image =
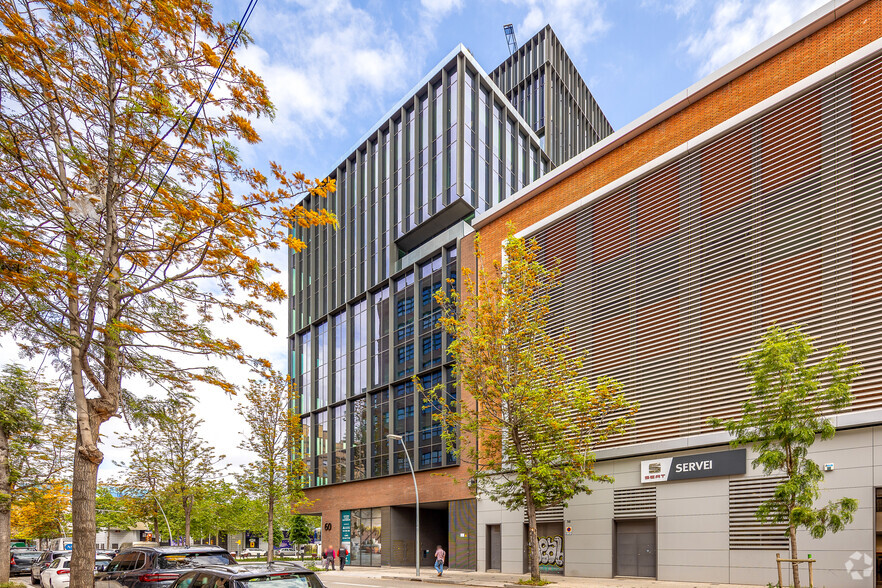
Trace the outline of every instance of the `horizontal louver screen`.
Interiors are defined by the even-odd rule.
[[[756,517],[757,508],[764,502],[774,497],[774,487],[783,480],[781,478],[753,478],[740,480],[729,480],[729,541],[730,549],[787,549],[789,545],[786,525],[764,525]]]
[[[656,517],[656,486],[649,487],[622,489],[614,489],[614,519]]]
[[[558,506],[537,511],[536,515],[537,523],[554,522],[560,522],[564,520],[564,511],[563,506]],[[524,511],[524,523],[528,524],[528,517],[526,509]]]
[[[819,356],[841,341],[851,346],[851,358],[862,363],[863,373],[855,383],[853,411],[882,407],[882,102],[882,64],[879,57],[786,101],[764,114],[539,230],[537,236],[545,265],[560,264],[562,286],[554,292],[549,327],[553,334],[568,332],[574,352],[590,352],[584,371],[590,377],[609,375],[621,381],[628,396],[641,406],[628,436],[614,439],[607,445],[622,445],[707,433],[709,417],[736,417],[747,394],[747,379],[737,366],[737,358],[746,354],[769,325],[799,323],[815,340]]]

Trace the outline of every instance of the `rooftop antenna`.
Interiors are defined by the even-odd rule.
[[[516,51],[518,46],[514,30],[512,24],[507,24],[503,26],[508,46],[511,56]]]

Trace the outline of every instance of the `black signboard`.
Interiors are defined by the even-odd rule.
[[[641,482],[650,483],[721,476],[736,475],[746,473],[746,449],[661,458],[643,461],[641,465]]]

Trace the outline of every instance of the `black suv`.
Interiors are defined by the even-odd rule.
[[[191,546],[189,547],[132,547],[124,549],[108,564],[106,571],[97,573],[95,579],[95,588],[165,588],[178,578],[183,572],[197,567],[209,565],[236,565],[235,561],[226,549],[215,546]]]
[[[211,566],[186,572],[175,581],[171,588],[246,588],[256,586],[255,582],[260,582],[260,588],[326,588],[315,573],[297,564],[286,562],[268,563],[240,564],[229,566]]]
[[[43,570],[57,558],[63,556],[72,554],[70,550],[50,550],[43,551],[42,555],[33,562],[30,568],[31,583],[36,584],[40,583],[40,575]]]

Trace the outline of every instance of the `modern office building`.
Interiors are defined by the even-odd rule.
[[[550,26],[546,26],[511,56],[490,73],[490,77],[503,92],[521,116],[528,121],[540,139],[542,147],[554,162],[561,163],[567,161],[612,133],[612,128]]]
[[[331,172],[338,189],[326,199],[305,203],[306,207],[327,208],[337,215],[339,228],[297,229],[307,248],[290,256],[290,373],[299,387],[296,409],[302,416],[303,440],[300,452],[307,464],[306,495],[313,503],[311,511],[323,517],[323,544],[347,545],[353,565],[413,565],[416,556],[414,488],[405,450],[412,461],[419,486],[422,563],[431,566],[435,544],[446,545],[451,567],[476,569],[476,502],[466,483],[454,483],[453,478],[465,479],[464,470],[442,444],[442,425],[433,418],[438,411],[415,394],[412,378],[419,377],[426,387],[441,384],[452,398],[457,395],[444,335],[437,323],[441,310],[432,293],[451,284],[459,274],[459,242],[473,217],[499,204],[561,163],[546,152],[537,129],[555,144],[587,147],[610,132],[610,127],[548,27],[510,56],[504,65],[526,80],[552,80],[534,104],[527,98],[522,104],[527,120],[463,45],[457,47],[435,67],[359,141]],[[575,124],[565,124],[576,108],[585,108]],[[560,73],[548,65],[560,63],[569,69]],[[402,436],[393,444],[387,434]]]
[[[568,328],[574,346],[590,352],[585,374],[615,376],[641,408],[631,431],[597,450],[598,473],[614,475],[615,481],[541,514],[540,532],[557,550],[543,550],[546,570],[578,577],[644,576],[666,580],[758,584],[777,583],[775,553],[787,558],[788,544],[783,528],[760,526],[753,513],[779,480],[753,468],[751,450],[730,450],[727,434],[708,425],[709,417],[735,418],[748,394],[747,379],[736,364],[771,324],[798,324],[816,340],[817,358],[841,341],[851,346],[850,359],[863,364],[850,409],[831,418],[839,431],[833,440],[814,444],[810,454],[826,471],[819,502],[848,496],[860,501],[854,521],[841,532],[818,539],[799,531],[800,556],[813,556],[815,586],[876,586],[878,554],[882,548],[882,158],[882,0],[832,2],[473,219],[485,251],[499,252],[509,224],[540,243],[546,264],[559,263],[562,285],[553,295],[552,331]],[[478,569],[524,572],[525,515],[478,499]],[[473,234],[460,240],[461,262],[474,259]]]

